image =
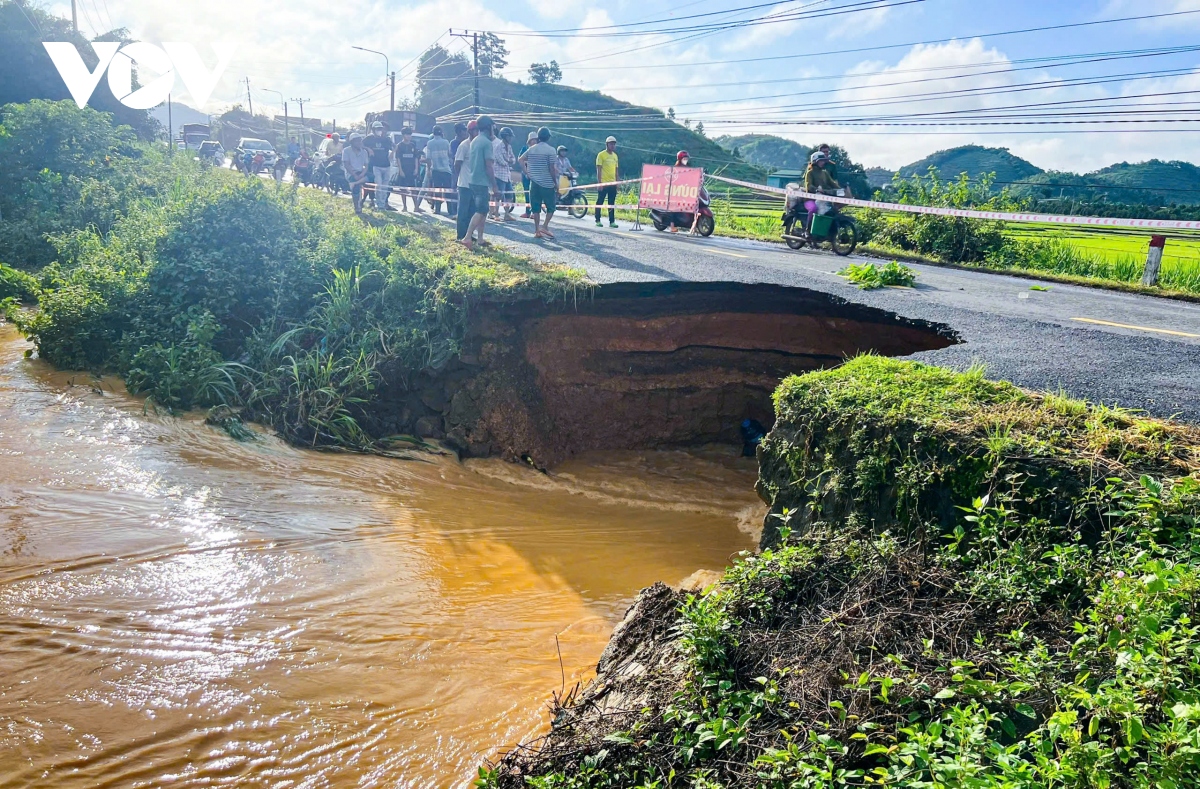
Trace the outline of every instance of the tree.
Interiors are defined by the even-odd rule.
[[[88,69],[93,71],[99,62],[87,38],[72,29],[69,20],[55,16],[24,0],[0,0],[0,106],[11,103],[23,103],[37,98],[55,101],[71,99],[70,93],[41,42],[46,41],[68,42],[75,45]],[[112,114],[118,123],[132,127],[142,139],[149,140],[155,138],[159,125],[147,111],[128,109],[111,94],[106,79],[101,79],[87,106]],[[118,29],[99,36],[96,40],[126,42],[130,41],[127,30]]]
[[[479,34],[478,41],[478,64],[480,76],[494,76],[507,65],[507,57],[509,52],[505,46],[504,41],[495,34],[489,32]]]
[[[451,53],[439,44],[429,47],[419,58],[416,75],[416,95],[418,103],[429,92],[435,90],[447,81],[466,77],[472,74],[472,68],[464,55]]]
[[[675,121],[676,117],[675,111],[674,111],[673,107],[669,107],[667,113],[668,120]]]
[[[704,129],[704,125],[701,120],[697,125],[695,130],[698,135],[704,136],[705,133]]]
[[[562,78],[562,72],[555,60],[551,60],[548,64],[544,63],[532,63],[528,73],[535,84],[551,84],[560,82]]]

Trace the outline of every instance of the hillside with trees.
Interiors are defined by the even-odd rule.
[[[553,144],[565,144],[583,183],[595,181],[594,157],[604,146],[604,139],[611,134],[618,138],[623,177],[636,176],[644,163],[673,164],[678,151],[687,149],[695,165],[704,167],[707,172],[762,183],[767,171],[732,154],[704,135],[701,128],[688,128],[660,110],[620,101],[602,93],[555,84],[556,64],[531,64],[538,74],[530,83],[510,81],[496,76],[480,77],[480,108],[499,122],[514,129],[518,149],[528,133],[544,125],[553,130]],[[445,120],[465,119],[472,114],[474,81],[470,64],[462,55],[450,55],[445,49],[436,46],[423,53],[417,72],[417,110]],[[485,44],[481,38],[481,73],[492,74],[505,66],[507,54],[500,39]]]
[[[953,179],[965,171],[972,181],[994,172],[997,185],[1002,187],[1006,182],[1021,181],[1043,172],[1041,168],[1011,153],[1005,148],[989,148],[977,145],[965,145],[936,152],[922,159],[900,168],[899,175],[906,178],[914,175],[925,175],[931,166],[936,168],[942,178]]]
[[[727,135],[717,138],[716,142],[729,151],[735,152],[746,161],[772,171],[784,169],[801,170],[806,168],[812,148],[794,141],[773,135],[763,134],[746,134],[734,136]]]
[[[1013,186],[1014,193],[1036,199],[1053,199],[1092,203],[1140,204],[1149,206],[1188,205],[1200,204],[1200,167],[1185,161],[1164,161],[1154,159],[1134,164],[1123,162],[1083,175],[1066,172],[1050,171],[1031,176],[1026,184]]]

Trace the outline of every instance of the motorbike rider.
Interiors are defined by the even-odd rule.
[[[680,167],[689,167],[690,157],[688,151],[682,150],[677,153],[675,166]],[[692,224],[689,230],[690,234],[694,235],[698,234],[697,228],[700,215],[699,209],[693,215],[693,219]],[[709,195],[702,182],[699,192],[699,201],[706,204],[710,201]],[[679,232],[673,221],[674,216],[672,213],[672,220],[669,228],[672,233]]]
[[[819,150],[812,153],[809,165],[805,172],[804,183],[804,190],[810,193],[834,195],[841,187],[827,168],[831,158],[824,151]],[[806,231],[811,230],[813,217],[819,214],[825,214],[834,207],[829,202],[808,200],[805,205],[808,212]]]
[[[566,197],[570,192],[574,179],[579,175],[573,167],[567,154],[569,149],[564,145],[559,145],[556,150],[557,158],[557,171],[559,175],[559,186],[558,191],[560,200]]]

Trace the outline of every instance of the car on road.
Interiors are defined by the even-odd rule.
[[[243,137],[239,139],[234,155],[238,160],[247,151],[253,154],[263,154],[263,167],[268,170],[272,169],[278,158],[278,154],[270,143],[263,139]]]

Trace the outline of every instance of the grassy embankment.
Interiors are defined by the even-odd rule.
[[[481,775],[481,786],[574,789],[609,787],[974,787],[1191,787],[1200,782],[1200,523],[1200,430],[988,380],[977,369],[964,373],[874,357],[860,357],[835,370],[788,378],[776,392],[777,423],[761,448],[760,490],[772,505],[762,553],[743,556],[706,593],[684,595],[659,587],[646,593],[606,654],[598,680],[576,704],[555,711],[558,723],[537,751],[518,751]]]
[[[36,173],[35,181],[12,186],[30,193],[3,195],[2,251],[13,267],[0,268],[0,295],[35,305],[24,310],[10,299],[6,315],[36,344],[39,356],[63,368],[118,372],[132,390],[171,410],[226,405],[274,427],[286,438],[306,445],[378,448],[380,432],[364,426],[382,386],[401,391],[421,373],[435,371],[457,354],[470,312],[482,301],[561,297],[586,284],[582,273],[532,262],[493,248],[479,255],[463,250],[448,232],[397,216],[356,218],[347,202],[322,193],[203,168],[186,157],[166,158],[160,149],[139,144],[102,114],[67,103],[34,102],[3,107],[0,141],[0,171]],[[24,138],[34,129],[56,125],[65,133],[30,146]]]

